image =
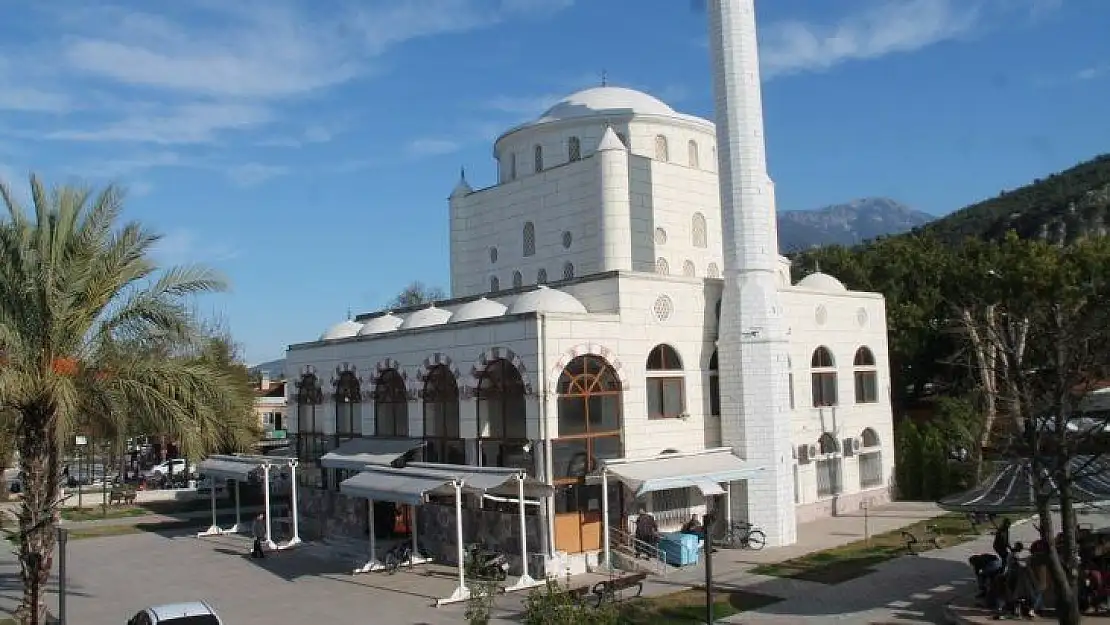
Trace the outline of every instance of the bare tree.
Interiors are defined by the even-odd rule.
[[[395,309],[422,305],[446,299],[446,294],[442,288],[436,287],[430,287],[419,281],[414,281],[407,286],[387,304],[387,307]]]

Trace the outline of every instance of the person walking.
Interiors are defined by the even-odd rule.
[[[253,546],[251,554],[251,558],[265,558],[265,553],[263,549],[262,542],[266,537],[266,526],[264,514],[259,513],[254,520],[252,528],[253,539]]]

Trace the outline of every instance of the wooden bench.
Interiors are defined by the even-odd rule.
[[[622,576],[614,579],[597,582],[593,587],[592,591],[596,598],[596,603],[598,607],[607,599],[616,600],[617,593],[635,587],[636,591],[635,597],[639,597],[642,593],[643,589],[643,582],[647,577],[647,573],[640,573]]]
[[[905,530],[901,531],[901,535],[904,541],[907,552],[911,555],[919,555],[915,545],[923,544],[932,549],[941,549],[942,546],[936,525],[927,525],[925,529],[924,541],[918,539],[916,535],[911,532]]]
[[[135,503],[137,496],[136,490],[131,488],[114,488],[110,490],[109,499],[109,505],[115,505],[119,504],[132,505]]]

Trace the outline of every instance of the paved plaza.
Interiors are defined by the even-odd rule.
[[[432,607],[436,598],[448,596],[457,584],[453,567],[425,566],[392,574],[351,575],[351,562],[320,546],[308,545],[255,561],[247,557],[250,545],[246,536],[221,536],[199,539],[194,532],[178,531],[72,541],[68,553],[70,622],[85,625],[122,625],[136,610],[148,605],[194,599],[209,600],[231,625],[298,625],[302,623],[462,623],[465,606]],[[788,548],[755,552],[720,550],[715,560],[716,580],[724,586],[780,597],[785,600],[729,619],[738,623],[810,623],[835,621],[849,623],[942,623],[944,604],[971,591],[972,577],[965,560],[973,553],[990,550],[990,537],[915,557],[904,557],[881,564],[873,574],[836,585],[762,577],[747,572],[752,567],[863,538],[863,518],[851,515],[800,525],[800,544]],[[877,534],[937,514],[931,505],[902,503],[876,509],[869,519],[870,529]],[[14,559],[8,553],[0,558],[0,610],[10,610],[17,602],[20,590]],[[649,582],[644,594],[664,594],[698,583],[703,573],[697,567]],[[513,622],[522,605],[522,593],[500,596],[496,612],[499,622]],[[1014,539],[1030,542],[1034,530],[1028,524],[1015,528]],[[1081,521],[1098,525],[1110,524],[1107,515],[1086,515]],[[56,588],[52,584],[50,602],[56,607]]]

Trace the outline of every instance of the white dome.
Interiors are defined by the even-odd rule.
[[[569,313],[584,314],[588,312],[584,305],[573,296],[565,292],[541,286],[534,290],[523,294],[516,298],[506,313],[511,315],[531,312],[550,313]]]
[[[607,114],[621,115],[630,114],[674,116],[678,115],[669,105],[650,95],[636,90],[620,87],[603,86],[582,90],[568,96],[551,107],[535,121],[539,123]]]
[[[818,291],[835,292],[842,292],[847,291],[846,286],[839,280],[831,275],[820,272],[815,272],[805,277],[796,284],[797,287]]]
[[[318,339],[324,341],[341,339],[356,336],[362,327],[362,324],[356,322],[349,319],[329,327]]]
[[[358,333],[359,336],[363,336],[372,335],[394,331],[402,324],[403,319],[390,313],[373,318],[364,323]]]
[[[506,306],[498,302],[483,297],[474,301],[465,304],[456,310],[450,317],[449,322],[454,323],[496,317],[503,315],[508,310]]]
[[[451,312],[443,309],[438,308],[433,305],[409,314],[401,324],[398,329],[402,330],[415,328],[419,328],[443,324],[447,322],[451,316]]]

